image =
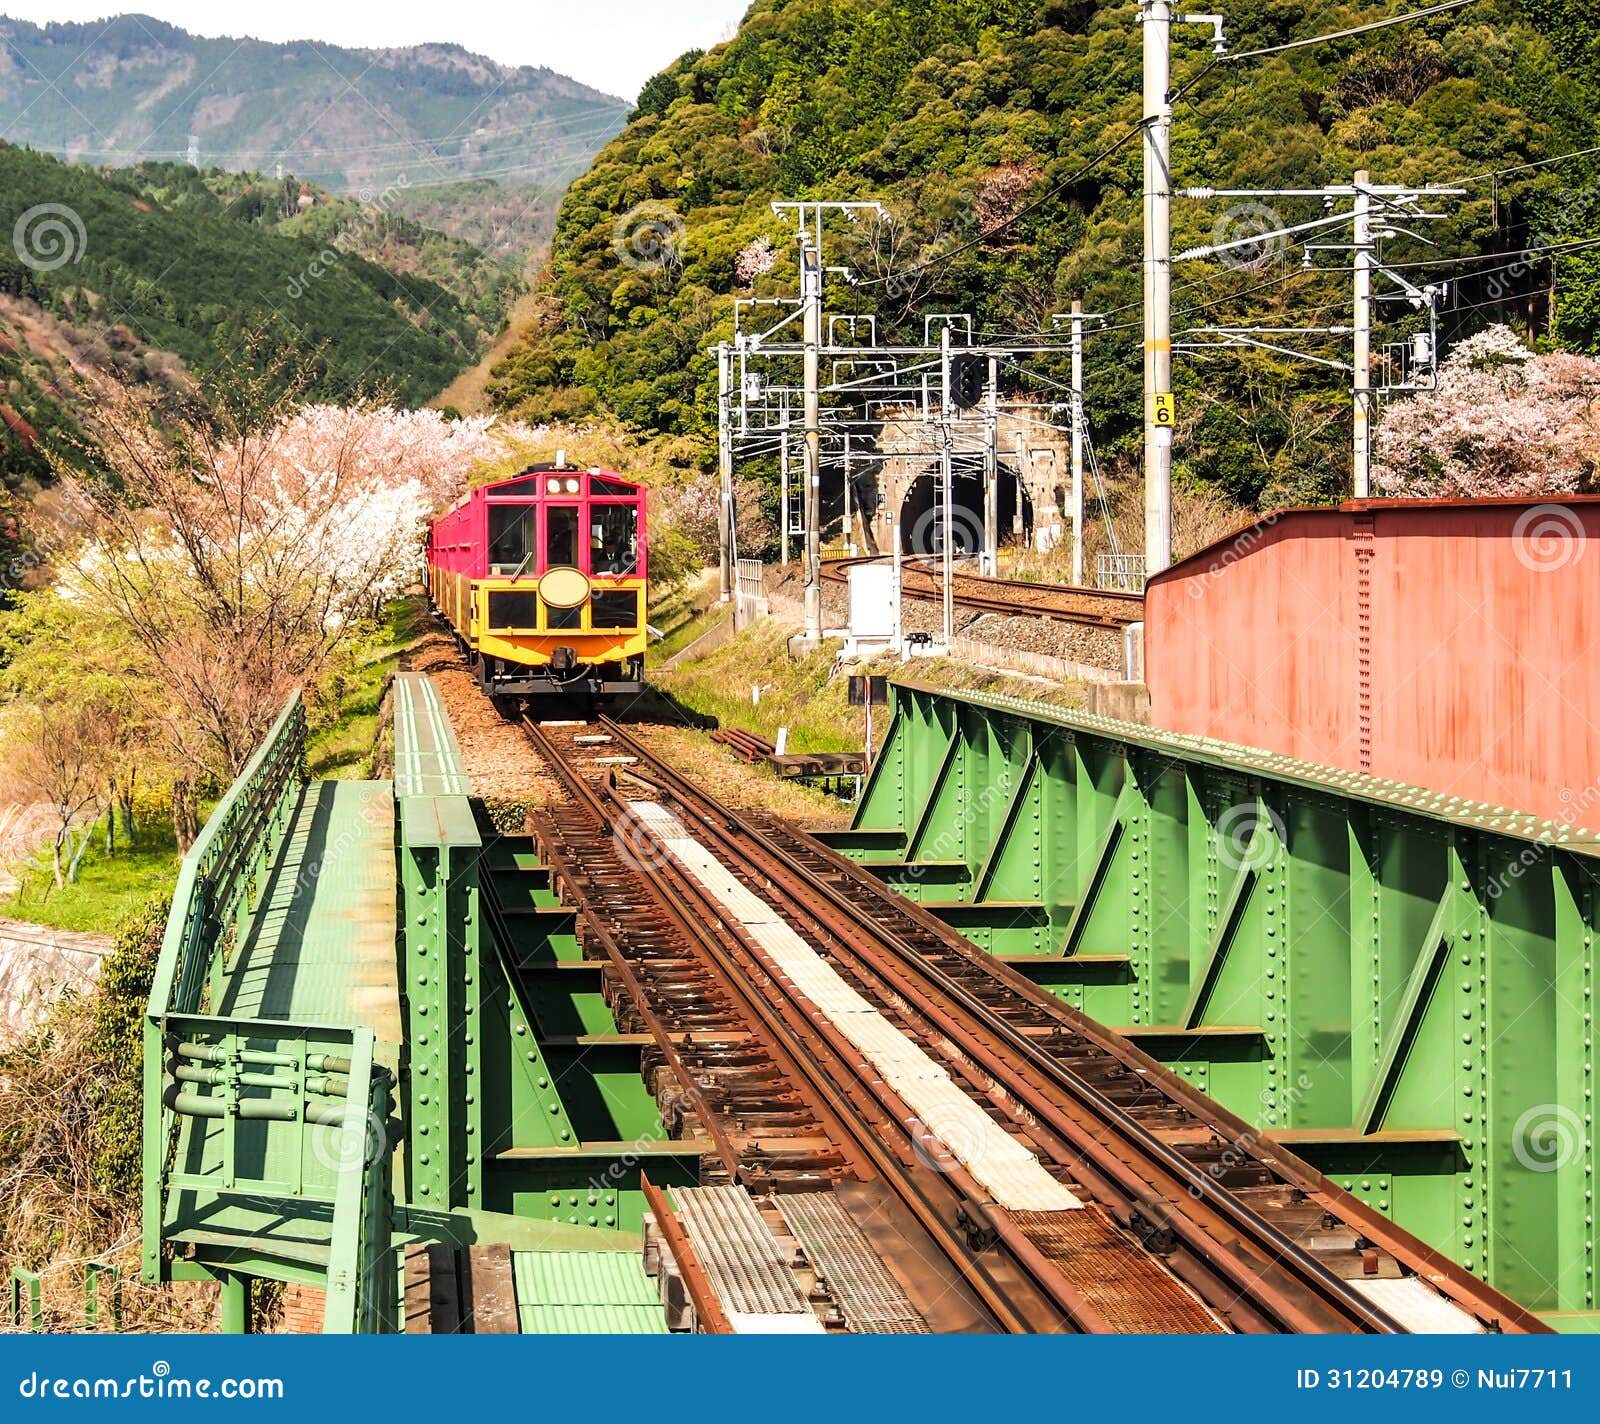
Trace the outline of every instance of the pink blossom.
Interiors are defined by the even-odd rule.
[[[1495,326],[1457,345],[1440,366],[1437,389],[1391,403],[1378,426],[1374,485],[1384,495],[1418,497],[1458,496],[1483,497],[1574,492],[1593,483],[1600,464],[1600,429],[1594,404],[1600,392],[1600,361],[1563,352],[1535,355],[1505,326]]]

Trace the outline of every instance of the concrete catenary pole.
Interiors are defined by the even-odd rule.
[[[720,599],[724,604],[731,599],[733,591],[732,516],[732,456],[730,351],[727,342],[718,343],[718,472],[719,476],[718,521],[720,579]]]
[[[852,506],[852,482],[851,439],[850,432],[846,431],[843,436],[843,539],[848,557],[856,556],[856,547],[854,535],[854,514]]]
[[[901,528],[895,512],[891,509],[887,518],[887,527],[892,556],[893,602],[893,652],[902,656],[904,649],[903,604],[903,578]]]
[[[1171,0],[1143,0],[1141,15],[1143,41],[1144,202],[1145,568],[1148,575],[1162,570],[1170,564],[1172,429],[1169,423],[1157,421],[1157,397],[1171,398],[1171,194],[1170,149],[1171,130],[1170,81],[1172,13]]]
[[[1357,500],[1370,497],[1371,414],[1372,410],[1371,369],[1372,286],[1373,249],[1370,184],[1370,172],[1364,170],[1355,172],[1354,225],[1353,446],[1353,488]]]
[[[819,374],[823,274],[820,242],[804,241],[801,248],[801,292],[803,320],[804,447],[803,452],[804,504],[804,637],[813,647],[821,643],[822,621],[820,559],[820,411]]]
[[[1083,304],[1081,300],[1073,300],[1071,312],[1071,459],[1072,583],[1081,587],[1084,583],[1084,475],[1083,330]]]
[[[942,501],[943,644],[947,652],[953,644],[954,629],[953,566],[955,537],[953,499],[952,436],[950,416],[951,408],[951,359],[949,326],[946,322],[941,333],[941,429],[940,450]]]
[[[1024,500],[1026,493],[1025,447],[1023,435],[1020,431],[1014,434],[1014,461],[1016,473],[1016,491],[1013,515],[1013,536],[1020,543],[1025,533],[1024,508]]]
[[[785,567],[789,564],[791,548],[790,501],[790,437],[788,408],[785,404],[780,417],[780,495],[781,561]]]
[[[981,572],[994,576],[998,574],[998,392],[998,360],[992,353],[988,359],[985,423],[984,474],[984,522]]]

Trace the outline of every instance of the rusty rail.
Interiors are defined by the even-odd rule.
[[[641,1172],[641,1186],[645,1201],[665,1245],[677,1265],[703,1334],[730,1334],[735,1333],[697,1253],[663,1192]]]
[[[734,865],[747,864],[761,893],[782,895],[781,909],[828,940],[829,954],[913,1006],[919,1016],[941,1031],[1023,1107],[1020,1115],[1044,1128],[1063,1158],[1096,1182],[1125,1224],[1175,1239],[1171,1258],[1185,1279],[1215,1305],[1235,1311],[1243,1328],[1395,1332],[1403,1327],[1259,1213],[1060,1062],[1062,1041],[1052,1053],[886,925],[862,905],[861,889],[889,895],[848,862],[830,855],[830,870],[857,880],[849,896],[748,817],[727,809],[659,759],[613,721],[600,719],[604,729],[651,770],[647,779],[695,815],[694,826]],[[1356,1239],[1393,1257],[1493,1329],[1542,1330],[1538,1321],[1459,1269],[1441,1276],[1438,1255],[1344,1195],[1302,1163],[1281,1171],[1283,1151],[1273,1148],[1258,1158],[1265,1173],[1294,1190],[1357,1218]],[[1080,1016],[1009,971],[1004,981],[983,975],[983,986],[1003,988],[1057,1020],[1056,1039],[1081,1034]],[[1217,1113],[1207,1100],[1191,1094],[1181,1108],[1202,1123]],[[1254,1138],[1245,1126],[1230,1120],[1216,1124],[1239,1145]],[[1135,1064],[1135,1072],[1170,1079],[1152,1060]],[[948,928],[937,926],[940,941],[955,940]],[[1124,1052],[1145,1059],[1125,1043]],[[1165,1080],[1153,1092],[1164,1096]]]
[[[953,593],[955,605],[977,612],[1009,616],[1032,616],[1116,632],[1143,618],[1143,595],[1134,593],[998,578],[958,570],[953,576]],[[902,561],[902,593],[909,598],[934,601],[942,598],[942,579],[933,567],[937,559],[913,557]],[[881,556],[826,561],[822,569],[823,578],[836,582],[846,582],[850,566],[879,562]]]

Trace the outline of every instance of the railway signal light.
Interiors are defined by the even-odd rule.
[[[952,402],[959,409],[971,409],[982,401],[986,380],[986,357],[971,353],[963,353],[952,357],[950,386]]]

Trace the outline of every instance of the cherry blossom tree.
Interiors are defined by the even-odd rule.
[[[57,472],[74,499],[80,536],[71,557],[57,557],[58,595],[93,619],[113,620],[127,635],[126,677],[176,774],[173,821],[181,845],[195,830],[195,774],[235,777],[294,688],[313,687],[351,631],[418,578],[426,515],[462,490],[477,463],[503,453],[490,419],[453,420],[435,411],[401,411],[388,406],[298,405],[260,389],[208,404],[119,387],[95,411],[99,448],[110,478],[89,482],[63,464]]]
[[[1600,473],[1600,361],[1563,352],[1534,354],[1507,327],[1495,326],[1458,344],[1440,366],[1437,389],[1391,403],[1379,424],[1374,472],[1374,485],[1383,495],[1420,497],[1560,494],[1593,488]]]
[[[49,807],[52,814],[51,851],[54,882],[59,890],[69,878],[65,857],[73,828],[96,808],[107,765],[108,751],[95,709],[74,700],[63,699],[11,707],[4,723],[8,770],[14,783]],[[75,876],[78,856],[73,854],[71,871]],[[78,854],[88,838],[85,832]]]
[[[287,467],[309,470],[339,469],[359,484],[401,486],[414,481],[431,502],[448,502],[462,493],[471,470],[502,455],[505,446],[493,416],[451,418],[434,409],[402,410],[387,405],[345,406],[310,404],[288,413],[273,432],[273,460]]]

